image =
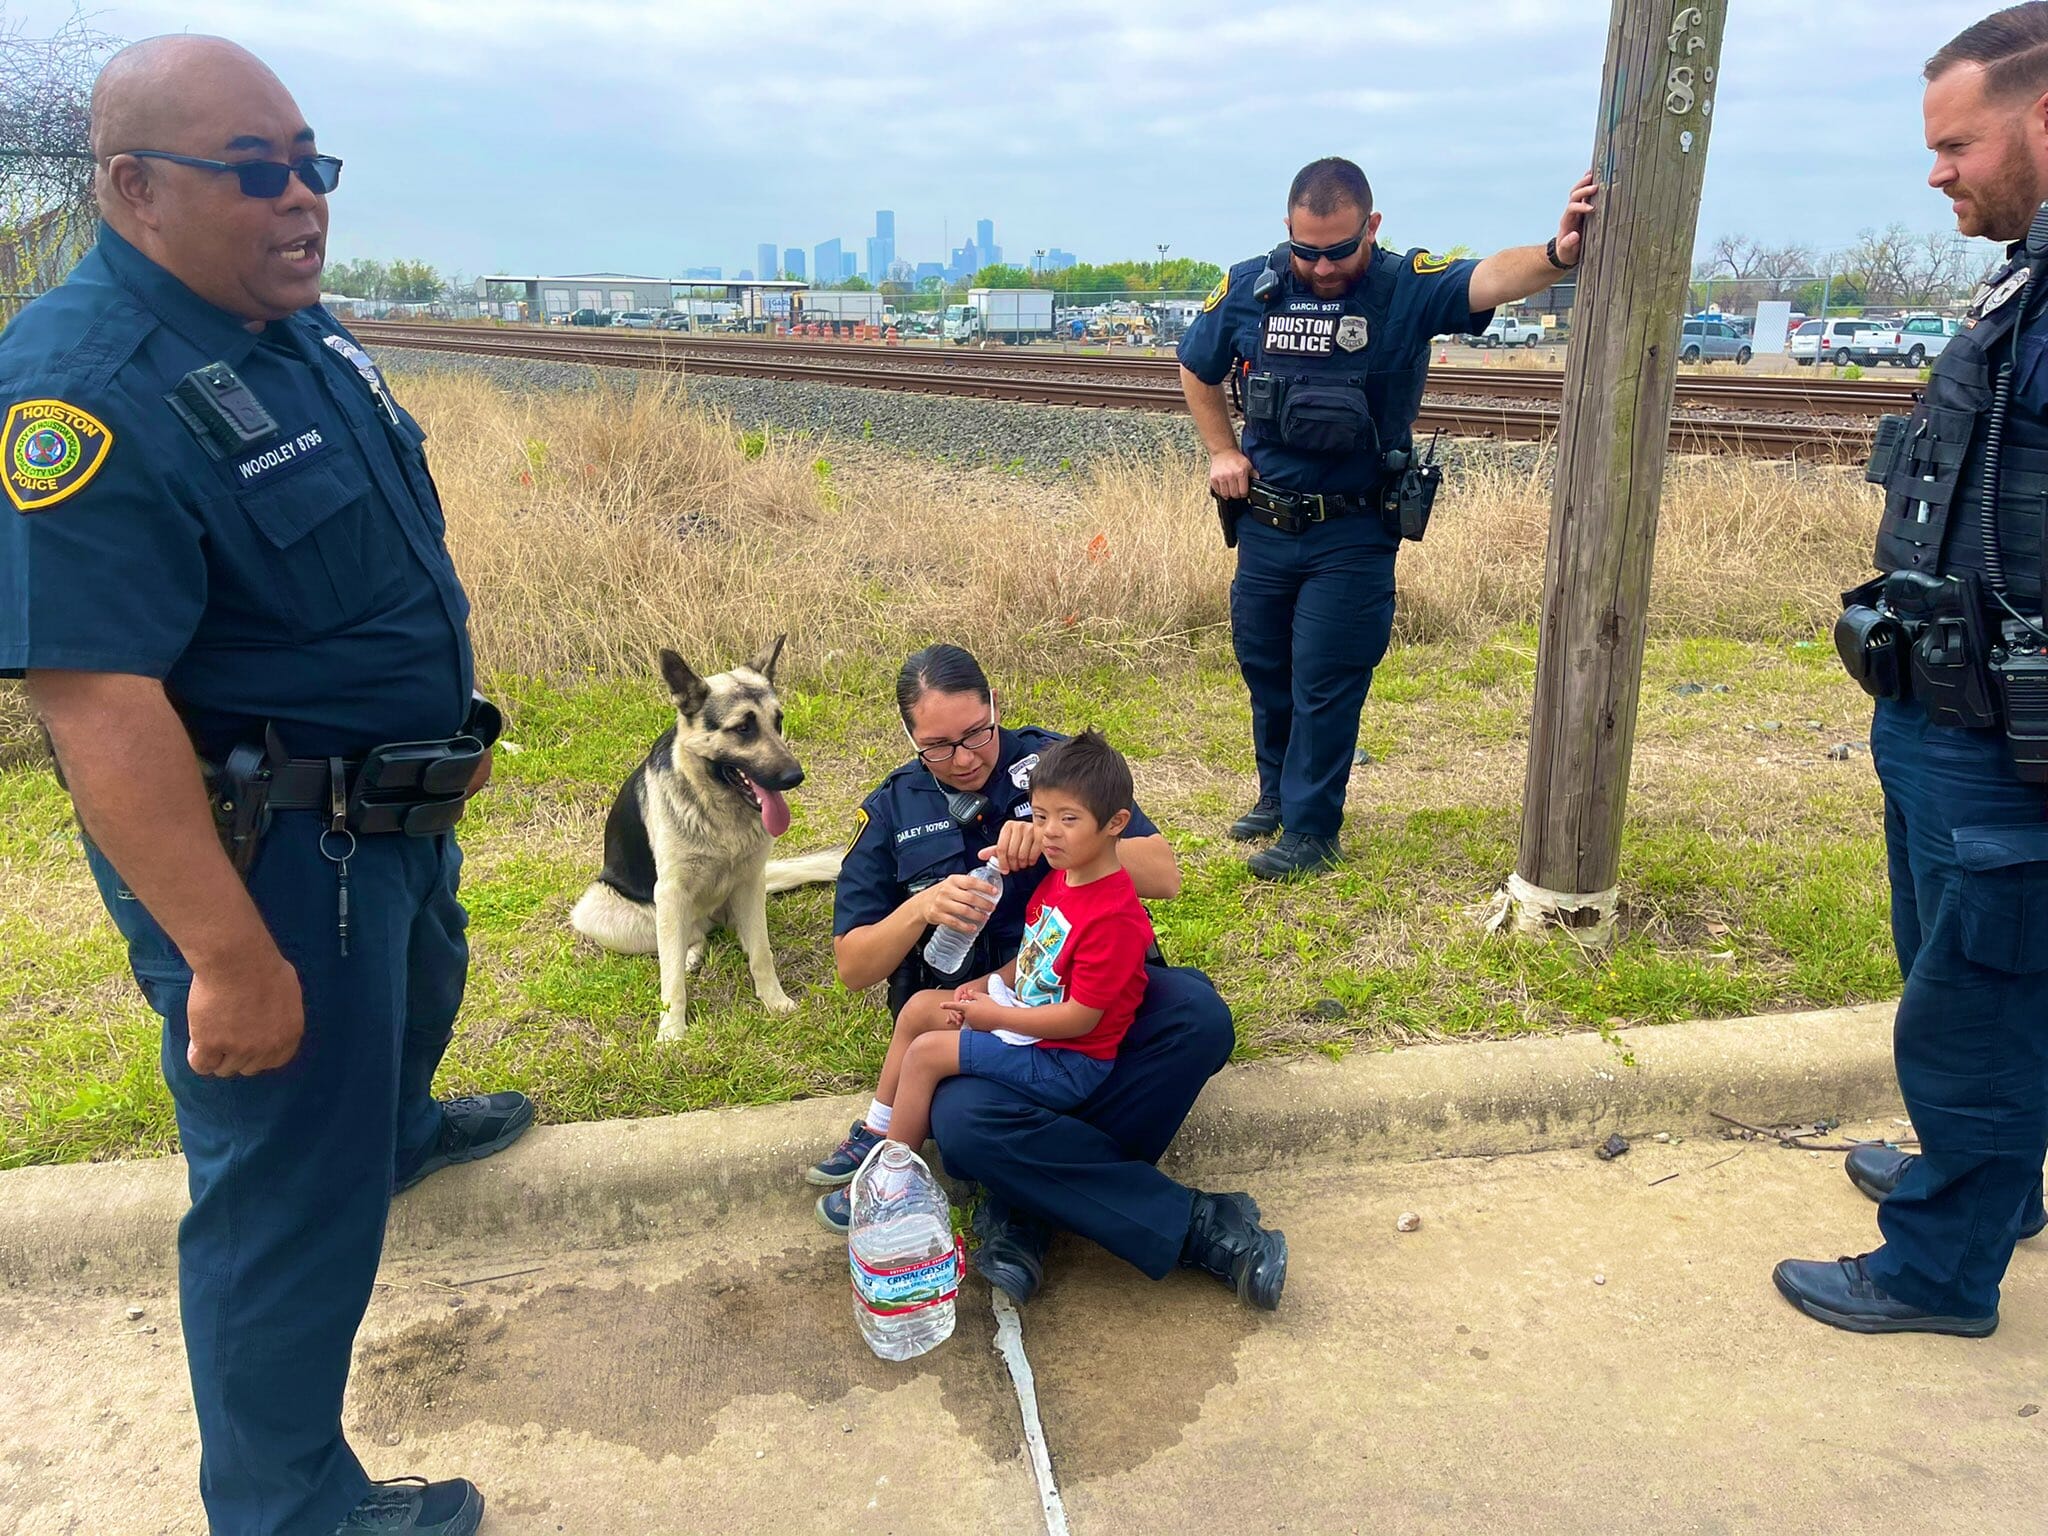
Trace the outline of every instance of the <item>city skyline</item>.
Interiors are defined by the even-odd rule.
[[[532,5],[496,6],[485,25],[465,6],[420,7],[401,0],[309,0],[285,10],[251,0],[104,0],[94,25],[124,39],[185,30],[230,35],[275,68],[347,174],[334,204],[333,259],[424,259],[449,272],[760,268],[752,242],[773,231],[776,252],[838,238],[863,275],[991,244],[1021,266],[1036,249],[1079,251],[1098,261],[1172,254],[1227,264],[1269,249],[1281,233],[1285,186],[1299,165],[1326,153],[1353,157],[1371,177],[1389,244],[1488,250],[1545,239],[1592,143],[1608,9],[1556,0],[1443,0],[1419,14],[1372,7],[1317,11],[1270,0],[1143,0],[1116,10],[1052,0],[1025,27],[927,0],[822,0],[804,29],[846,37],[866,62],[790,71],[781,50],[761,47],[759,8],[712,0],[679,9],[641,0],[591,0],[567,13]],[[1983,12],[1982,0],[1745,1],[1727,28],[1700,228],[1829,250],[1895,221],[1920,234],[1953,227],[1947,204],[1929,188],[1920,107],[1922,60]],[[1325,76],[1290,90],[1278,115],[1266,81],[1298,78],[1303,57],[1333,61]],[[1507,82],[1471,67],[1475,37],[1516,64]],[[65,0],[30,0],[24,23],[32,35],[63,19]],[[998,68],[933,69],[941,59],[997,60]],[[682,90],[677,72],[715,59]]]

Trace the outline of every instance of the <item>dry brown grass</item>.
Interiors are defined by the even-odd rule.
[[[550,677],[645,675],[660,645],[705,659],[744,656],[777,629],[790,632],[792,665],[809,674],[888,666],[934,636],[966,636],[993,671],[1063,672],[1113,661],[1150,670],[1227,647],[1227,594],[1233,559],[1222,549],[1198,464],[1186,460],[1115,463],[1059,485],[898,461],[793,439],[743,435],[724,419],[683,408],[672,387],[653,379],[626,393],[514,394],[452,372],[412,380],[407,401],[432,432],[430,454],[449,514],[449,540],[471,595],[479,667]],[[1831,617],[1836,593],[1863,569],[1877,500],[1853,473],[1728,458],[1675,463],[1665,498],[1650,622],[1658,632],[1773,637],[1810,631]],[[1403,553],[1397,641],[1475,639],[1537,618],[1549,503],[1547,477],[1477,451],[1451,476],[1427,542]],[[0,759],[32,749],[25,712],[12,689],[0,695]]]
[[[1233,559],[1222,547],[1198,466],[1188,461],[1115,462],[1058,488],[935,467],[923,474],[818,471],[820,447],[791,439],[747,440],[726,421],[686,409],[658,382],[623,395],[512,396],[465,377],[421,378],[409,390],[415,411],[434,428],[433,461],[450,510],[451,542],[475,602],[476,646],[485,665],[540,675],[640,673],[662,643],[709,656],[745,655],[768,624],[791,631],[793,658],[896,658],[936,634],[968,635],[991,667],[1064,668],[1114,657],[1150,667],[1227,640],[1227,594]],[[1855,473],[1731,458],[1680,461],[1671,468],[1660,535],[1651,621],[1661,632],[1777,636],[1826,623],[1841,587],[1862,569],[1878,502]],[[1548,477],[1475,452],[1449,482],[1427,542],[1404,553],[1398,639],[1476,638],[1537,617],[1549,507]]]

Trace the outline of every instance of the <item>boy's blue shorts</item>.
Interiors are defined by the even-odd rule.
[[[1073,1049],[1010,1045],[985,1032],[961,1029],[959,1044],[960,1070],[964,1074],[1005,1083],[1037,1103],[1059,1112],[1079,1107],[1101,1086],[1114,1067],[1114,1059],[1095,1058]]]

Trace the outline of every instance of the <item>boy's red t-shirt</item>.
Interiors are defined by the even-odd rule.
[[[1118,869],[1085,885],[1069,887],[1064,870],[1052,870],[1039,884],[1026,906],[1026,927],[1018,953],[1015,992],[1027,1006],[1042,1006],[1070,1000],[1104,1012],[1096,1027],[1080,1037],[1037,1042],[1041,1047],[1077,1050],[1089,1056],[1111,1059],[1134,1017],[1146,987],[1145,957],[1153,942],[1153,929],[1126,870]]]

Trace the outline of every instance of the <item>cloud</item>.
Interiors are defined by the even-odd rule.
[[[454,267],[749,267],[757,240],[808,246],[835,235],[858,244],[878,206],[897,210],[900,254],[933,259],[986,215],[1009,253],[1052,244],[1105,260],[1170,242],[1175,250],[1226,262],[1270,245],[1288,177],[1316,154],[1347,153],[1365,164],[1392,225],[1422,241],[1488,248],[1544,238],[1575,171],[1589,159],[1608,17],[1596,0],[1437,0],[1418,6],[1200,0],[1044,0],[1030,7],[938,0],[689,1],[371,0],[114,0],[102,24],[129,37],[182,28],[234,35],[273,62],[351,171],[336,211],[336,247],[351,254],[418,254]],[[1925,187],[1918,115],[1920,61],[1984,9],[1984,0],[1748,0],[1733,9],[1721,70],[1701,231],[1837,246],[1868,225],[1942,226],[1943,206]]]

